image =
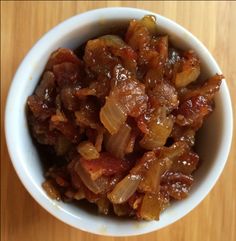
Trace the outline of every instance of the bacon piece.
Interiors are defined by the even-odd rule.
[[[106,176],[110,176],[115,174],[119,174],[126,173],[129,168],[131,163],[125,160],[114,158],[111,154],[107,153],[100,153],[100,157],[97,159],[89,160],[83,159],[85,158],[80,158],[80,163],[81,165],[84,169],[90,175],[93,180],[95,180],[103,175]]]

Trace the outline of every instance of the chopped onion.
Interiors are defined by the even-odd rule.
[[[83,158],[88,160],[95,159],[99,158],[99,153],[95,147],[91,142],[87,141],[82,141],[84,142],[80,142],[80,143],[77,147],[77,151],[80,153]]]
[[[149,164],[149,168],[143,173],[143,177],[139,185],[138,190],[139,190],[146,193],[156,193],[159,191],[160,185],[160,175],[161,177],[160,168],[160,163],[158,159],[156,158],[152,160],[153,161]]]
[[[145,16],[140,20],[139,21],[142,25],[146,27],[151,34],[153,34],[153,35],[157,33],[157,27],[156,20],[155,16],[148,15],[146,16]]]
[[[116,35],[106,35],[102,36],[98,39],[104,40],[104,41],[106,45],[106,46],[119,48],[122,47],[129,47],[121,38]]]
[[[188,150],[189,150],[189,147],[187,143],[183,141],[179,141],[177,142],[176,142],[171,146],[167,148],[166,149],[164,153],[165,153],[165,157],[166,155],[170,160],[174,160],[182,155]]]
[[[127,116],[118,102],[117,102],[112,98],[107,97],[105,105],[101,108],[100,115],[100,119],[103,124],[105,127],[109,132],[109,133],[113,135],[113,134],[117,133],[122,124],[124,124],[126,120]]]
[[[176,74],[175,85],[178,88],[184,87],[186,86],[197,79],[200,74],[200,66],[196,66],[196,67],[189,68],[181,72]]]
[[[188,51],[184,53],[184,58],[182,67],[182,71],[176,74],[175,82],[175,86],[178,88],[184,87],[191,83],[192,82],[196,81],[200,74],[200,62],[198,58],[193,51]]]
[[[76,172],[79,176],[83,182],[86,187],[94,193],[97,194],[101,192],[102,191],[100,187],[96,182],[92,180],[89,174],[89,173],[86,172],[83,168],[79,162],[78,161],[75,165],[75,170]]]
[[[161,200],[159,194],[150,194],[146,193],[143,199],[139,213],[139,215],[142,219],[149,220],[158,220],[161,210]]]
[[[102,148],[103,141],[104,135],[105,128],[104,130],[104,128],[100,128],[96,131],[98,132],[97,135],[95,142],[95,145],[94,145],[98,152],[101,152]]]
[[[157,193],[159,190],[160,178],[161,174],[160,163],[159,159],[156,156],[155,152],[154,152],[148,151],[150,152],[146,152],[143,156],[138,162],[131,170],[130,173],[134,175],[138,175],[142,177],[142,179],[139,184],[138,189],[141,193],[142,192]]]
[[[174,162],[167,157],[166,157],[160,160],[160,176],[170,169],[173,163]]]
[[[128,142],[129,142],[131,134],[131,127],[127,124],[123,124],[125,125],[122,125],[117,133],[113,135],[109,135],[108,139],[107,139],[105,147],[106,147],[106,150],[116,157],[121,159],[124,157]]]
[[[140,145],[144,148],[148,150],[152,150],[161,146],[165,145],[166,141],[170,134],[172,130],[173,126],[173,121],[172,116],[166,116],[166,109],[161,107],[154,113],[152,115],[149,122],[148,123],[148,127],[149,131],[148,133],[144,135],[143,139],[140,141]]]
[[[136,133],[132,132],[131,132],[129,141],[126,147],[125,151],[126,155],[128,153],[132,153],[134,149],[136,138]]]
[[[126,202],[134,193],[136,190],[141,180],[141,176],[137,175],[129,174],[117,184],[111,193],[108,194],[108,197],[111,202],[115,204],[118,204]]]
[[[77,90],[76,89],[75,95],[80,99],[84,99],[88,96],[96,96],[96,90],[93,88],[82,88]]]

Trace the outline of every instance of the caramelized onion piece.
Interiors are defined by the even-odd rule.
[[[104,137],[104,133],[105,129],[104,128],[100,128],[97,130],[97,134],[95,142],[95,147],[99,153],[100,151],[101,153],[103,141]]]
[[[117,133],[117,132],[121,126],[126,120],[127,116],[120,105],[117,101],[111,98],[107,97],[106,102],[106,103],[102,108],[100,112],[100,119],[103,124],[105,127],[109,132],[109,133],[113,135],[113,134]]]
[[[89,176],[89,172],[88,174],[81,165],[80,162],[77,162],[75,165],[75,170],[76,172],[79,176],[87,188],[93,192],[93,193],[97,194],[101,192],[102,190],[100,186],[93,180],[92,181],[90,174]]]
[[[107,195],[109,200],[113,203],[116,204],[120,204],[125,202],[133,195],[137,188],[141,180],[141,176],[137,175],[129,174],[127,176],[118,183],[112,191],[112,192]]]
[[[154,35],[155,34],[157,33],[157,27],[156,20],[155,16],[151,15],[147,15],[143,17],[139,22],[148,29],[149,32]]]
[[[170,137],[174,139],[174,141],[179,142],[177,141],[182,141],[186,142],[189,146],[193,146],[195,143],[195,131],[190,127],[191,128],[182,127],[177,124],[174,124]]]
[[[150,41],[151,41],[152,34],[148,31],[150,30],[153,30],[153,25],[155,22],[153,18],[151,17],[144,17],[143,19],[139,21],[137,20],[133,20],[131,21],[127,30],[125,39],[128,44],[136,51],[137,51],[141,52],[144,48],[148,46]]]
[[[182,67],[182,71],[176,74],[175,85],[177,88],[184,87],[191,83],[192,82],[196,81],[196,80],[200,74],[200,62],[198,58],[194,52],[193,51],[189,51],[185,53],[184,54],[184,58]]]
[[[84,158],[88,160],[95,159],[99,158],[99,153],[95,147],[91,142],[87,141],[83,141],[82,143],[81,141],[77,147],[77,151],[81,154],[81,156]]]
[[[127,124],[123,124],[125,125],[122,125],[117,133],[113,135],[109,135],[105,146],[107,151],[111,153],[113,155],[118,158],[123,158],[125,154],[126,148],[131,136],[131,127]]]
[[[164,174],[166,171],[170,170],[170,169],[172,166],[173,162],[170,158],[166,157],[163,158],[159,160],[160,164],[160,176]]]
[[[125,151],[126,154],[131,153],[134,151],[135,143],[137,135],[134,131],[131,131],[130,136],[130,138],[127,144]]]
[[[160,61],[166,61],[168,57],[169,40],[168,35],[163,35],[165,36],[159,36],[152,39],[153,43],[154,42],[153,44],[155,48],[158,52],[160,56]]]
[[[116,35],[104,35],[99,38],[99,39],[104,41],[105,45],[111,47],[115,47],[117,48],[124,47],[128,46],[121,38]]]
[[[146,193],[144,196],[139,212],[139,217],[146,220],[158,220],[161,211],[160,202],[160,198],[158,194],[154,194]]]
[[[200,66],[195,66],[197,67],[187,68],[187,69],[182,71],[182,72],[176,74],[175,84],[177,88],[184,87],[186,86],[197,79],[200,74]]]
[[[159,191],[161,171],[160,164],[160,163],[154,152],[149,152],[152,154],[150,155],[149,153],[148,157],[146,153],[143,158],[147,158],[147,160],[145,160],[144,167],[145,167],[142,173],[142,179],[139,185],[138,190],[142,192],[149,193],[156,193]]]
[[[144,148],[148,150],[151,150],[159,147],[165,145],[166,141],[170,134],[172,130],[173,125],[173,121],[171,116],[167,117],[165,108],[160,108],[152,114],[150,119],[147,124],[149,129],[148,133],[144,135],[143,139],[140,141],[140,145]]]
[[[137,214],[139,218],[146,220],[159,220],[160,212],[166,208],[166,207],[169,203],[169,197],[161,192],[154,194],[146,193],[142,201],[142,203],[139,209]]]
[[[158,193],[160,185],[160,178],[163,173],[169,169],[172,163],[168,158],[159,158],[157,154],[152,151],[148,151],[150,152],[146,152],[143,156],[131,170],[130,173],[134,175],[138,175],[142,177],[142,178],[138,187],[138,191],[140,192],[149,193]]]
[[[77,90],[76,89],[75,95],[80,99],[84,99],[88,96],[96,96],[96,90],[93,88],[82,88]]]
[[[162,154],[162,157],[167,157],[171,160],[175,160],[185,153],[187,151],[189,151],[189,147],[187,143],[183,141],[179,141],[177,142],[176,142],[172,145],[169,147],[164,147],[164,150]]]

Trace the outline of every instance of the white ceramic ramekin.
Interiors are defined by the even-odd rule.
[[[135,18],[139,19],[148,14],[152,14],[156,16],[159,30],[168,34],[172,43],[178,47],[185,49],[192,49],[196,51],[201,61],[202,74],[201,77],[205,78],[221,72],[215,60],[201,42],[188,31],[176,23],[160,15],[143,10],[131,8],[105,8],[91,11],[75,16],[63,22],[44,35],[34,46],[29,52],[20,65],[14,77],[8,96],[5,117],[5,127],[7,143],[11,159],[16,171],[22,182],[28,191],[38,203],[53,215],[62,221],[76,228],[92,233],[113,236],[124,236],[144,234],[164,227],[180,219],[198,205],[210,191],[216,182],[222,171],[226,162],[230,148],[232,136],[232,111],[229,93],[226,82],[223,81],[221,88],[215,99],[216,107],[214,112],[204,125],[198,138],[198,150],[203,161],[202,164],[195,174],[196,180],[189,197],[185,200],[173,203],[169,208],[161,214],[160,221],[154,221],[150,222],[118,219],[104,216],[88,212],[81,208],[68,204],[51,200],[45,193],[41,185],[44,180],[42,167],[39,158],[28,129],[25,110],[27,97],[32,94],[48,59],[50,53],[60,47],[64,47],[75,48],[89,39],[95,37],[109,27],[110,28],[111,22],[118,22]]]

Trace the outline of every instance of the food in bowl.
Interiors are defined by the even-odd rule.
[[[47,153],[46,157],[51,160],[46,171],[46,180],[42,185],[51,198],[66,201],[78,201],[84,199],[97,205],[99,212],[107,214],[112,212],[118,216],[130,216],[147,220],[159,219],[160,212],[168,206],[171,200],[180,200],[186,198],[194,181],[192,173],[199,167],[199,156],[194,150],[196,132],[200,129],[205,119],[214,109],[214,95],[219,89],[223,75],[216,75],[203,82],[199,82],[200,68],[200,60],[192,50],[183,51],[172,46],[167,35],[157,34],[157,26],[154,16],[146,16],[142,19],[131,21],[125,34],[106,35],[90,40],[77,51],[61,48],[52,53],[47,63],[41,79],[34,93],[28,99],[27,103],[28,109],[27,113],[28,121],[33,137],[40,145],[40,149]]]

